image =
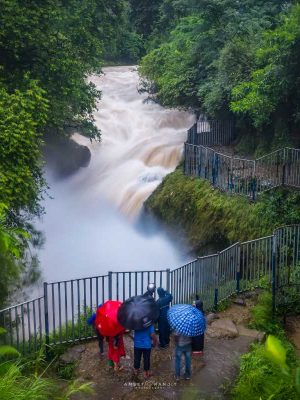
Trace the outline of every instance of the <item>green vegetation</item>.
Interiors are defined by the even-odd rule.
[[[76,363],[74,362],[66,364],[59,364],[57,368],[57,373],[60,378],[66,380],[70,380],[74,378],[74,374],[76,366]]]
[[[270,292],[264,292],[259,296],[257,305],[253,308],[251,326],[264,331],[269,334],[266,345],[260,344],[256,344],[252,345],[251,351],[243,356],[241,360],[240,372],[235,386],[232,393],[232,400],[248,400],[259,399],[266,400],[270,399],[279,400],[295,400],[299,398],[299,383],[297,377],[299,374],[300,360],[296,357],[294,349],[290,342],[286,338],[285,334],[278,320],[273,321],[272,314],[272,298]]]
[[[204,180],[185,176],[180,165],[176,171],[168,175],[163,182],[149,198],[146,203],[146,208],[152,212],[160,219],[177,230],[180,225],[182,232],[187,238],[192,247],[198,250],[213,244],[221,249],[226,245],[234,242],[248,240],[270,234],[277,226],[300,222],[300,193],[281,189],[263,195],[257,203],[251,203],[246,199],[239,196],[231,196],[212,187],[210,183]]]
[[[198,1],[190,0],[163,0],[159,8],[157,22],[153,28],[146,47],[150,49],[142,60],[140,71],[147,81],[146,86],[152,96],[165,105],[191,107],[207,114],[212,117],[223,118],[235,118],[240,136],[257,145],[263,145],[265,151],[293,142],[299,144],[299,84],[298,73],[300,66],[299,54],[300,32],[300,6],[297,2],[248,0],[241,2],[234,2],[227,0]]]
[[[68,385],[62,382],[48,378],[42,377],[43,373],[39,375],[26,373],[26,364],[22,364],[23,362],[0,364],[0,381],[1,399],[6,400],[16,399],[25,400],[65,400],[69,399],[71,395],[80,392],[91,393],[91,389],[89,384],[80,384],[79,382],[75,381]]]
[[[43,347],[37,354],[32,354],[27,358],[22,358],[15,348],[5,345],[0,345],[0,383],[1,399],[7,400],[16,399],[28,399],[33,400],[37,399],[44,400],[68,400],[72,394],[81,393],[93,393],[89,383],[82,384],[74,379],[74,373],[75,363],[69,364],[63,367],[58,365],[54,374],[54,369],[52,363],[46,365],[45,357]],[[0,335],[5,333],[4,329],[0,327]],[[65,380],[72,380],[66,384]]]
[[[89,384],[81,384],[76,380],[67,384],[56,377],[51,376],[49,369],[50,365],[45,368],[45,362],[43,349],[37,354],[32,355],[27,359],[21,357],[19,352],[13,347],[6,345],[0,345],[0,387],[1,399],[6,400],[18,399],[43,400],[65,400],[69,399],[71,395],[80,392],[91,393],[92,391]],[[74,370],[74,364],[70,364],[63,369],[58,369],[57,374],[59,378],[71,380],[73,378]],[[4,335],[6,330],[0,327],[0,336]]]
[[[94,123],[93,111],[102,94],[88,78],[92,73],[101,73],[101,64],[111,61],[135,62],[141,54],[141,36],[130,27],[130,5],[127,0],[104,1],[88,0],[72,0],[64,2],[37,0],[29,4],[19,0],[5,0],[1,2],[0,27],[0,223],[0,262],[0,308],[4,303],[13,283],[16,289],[25,279],[30,281],[35,278],[38,264],[32,248],[40,243],[39,236],[30,223],[33,216],[40,216],[43,212],[40,202],[45,195],[47,185],[43,176],[43,166],[41,152],[45,140],[60,138],[67,139],[75,130],[93,139],[100,139],[100,132]],[[25,276],[25,271],[29,271],[29,276]]]

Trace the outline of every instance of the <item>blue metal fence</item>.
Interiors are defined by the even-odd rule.
[[[226,192],[240,194],[255,200],[257,195],[276,187],[284,185],[297,188],[300,188],[300,150],[292,148],[285,148],[277,150],[254,160],[238,157],[231,156],[217,151],[207,146],[213,146],[226,145],[230,144],[235,136],[232,121],[200,121],[192,126],[188,131],[188,136],[187,141],[184,146],[184,168],[185,174],[202,178],[207,180],[214,186]]]
[[[145,292],[148,282],[154,282],[157,286],[163,286],[172,292],[174,299],[174,303],[191,303],[196,293],[202,298],[206,310],[212,309],[217,303],[238,292],[261,286],[262,281],[269,283],[273,290],[274,307],[276,303],[276,295],[279,290],[292,284],[300,283],[299,269],[300,257],[300,225],[293,225],[277,229],[272,235],[240,243],[236,243],[222,251],[211,255],[200,257],[176,269],[141,271],[110,272],[106,275],[75,279],[58,282],[44,283],[44,295],[36,299],[6,308],[0,311],[0,326],[5,327],[7,332],[4,338],[5,342],[14,346],[23,353],[27,353],[37,350],[44,344],[51,345],[63,343],[73,343],[94,337],[95,333],[86,323],[88,316],[102,303],[109,299],[118,299],[122,301],[133,295],[139,295]]]

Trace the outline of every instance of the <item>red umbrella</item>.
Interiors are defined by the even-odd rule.
[[[117,317],[117,312],[123,302],[110,300],[105,302],[102,306],[98,308],[96,314],[95,325],[100,334],[104,336],[115,336],[125,330],[123,326],[118,322]]]

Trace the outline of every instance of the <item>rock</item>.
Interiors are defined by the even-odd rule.
[[[206,316],[206,320],[209,325],[212,321],[213,321],[219,318],[220,317],[216,314],[211,312],[212,313],[210,313]]]
[[[233,338],[238,336],[238,331],[236,326],[232,320],[228,318],[222,318],[212,322],[210,326],[210,333],[216,335],[210,337],[220,337],[218,338],[224,337]]]
[[[69,138],[61,137],[54,138],[46,138],[46,145],[44,151],[45,159],[50,166],[58,177],[62,177],[67,176],[77,171],[79,168],[88,166],[91,158],[91,153],[88,147],[80,144]]]
[[[250,292],[245,292],[244,295],[245,299],[249,299],[254,297],[257,296],[258,293],[255,291],[248,291]]]
[[[85,346],[83,345],[79,345],[70,348],[60,357],[60,361],[65,364],[67,364],[78,361],[81,357],[81,353],[85,351]]]
[[[255,338],[253,339],[260,342],[264,341],[266,335],[265,332],[263,332],[253,329],[246,328],[245,326],[241,325],[237,325],[237,329],[240,336],[247,336],[253,338]]]
[[[245,299],[243,298],[235,298],[237,299],[233,300],[233,303],[241,306],[246,306]]]

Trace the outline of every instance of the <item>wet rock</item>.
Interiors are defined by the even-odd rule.
[[[259,341],[260,342],[264,341],[266,335],[265,332],[263,332],[253,329],[246,328],[245,326],[241,325],[237,325],[237,329],[240,336],[245,336],[253,338],[255,341]]]
[[[56,137],[54,138],[46,138],[46,144],[44,150],[44,155],[47,162],[51,167],[56,175],[56,176],[60,177],[64,177],[70,175],[78,170],[79,168],[88,166],[91,158],[91,153],[88,147],[80,144],[69,138],[63,137]]]
[[[214,313],[210,313],[206,316],[206,320],[209,325],[212,321],[213,321],[219,318],[220,317],[216,314]]]
[[[245,299],[240,297],[238,299],[237,297],[234,301],[233,299],[233,303],[241,306],[246,306]]]
[[[85,350],[85,346],[83,345],[77,345],[79,346],[75,346],[68,349],[60,358],[61,363],[68,364],[80,360],[81,356],[81,355]]]
[[[223,338],[221,337],[233,338],[238,336],[239,334],[236,326],[232,320],[228,318],[224,318],[213,321],[210,326],[207,333],[208,333],[210,337],[216,337]]]

